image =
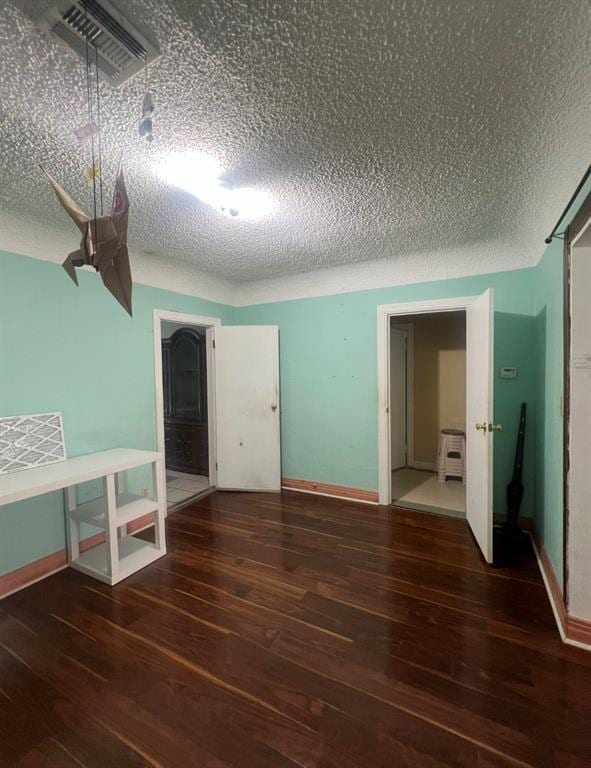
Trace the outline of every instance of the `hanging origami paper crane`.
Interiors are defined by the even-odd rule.
[[[52,177],[45,172],[59,201],[83,235],[80,249],[69,254],[63,263],[63,267],[77,286],[78,282],[75,268],[87,265],[94,267],[100,274],[104,285],[131,316],[132,312],[131,302],[132,284],[127,243],[127,234],[129,203],[121,166],[117,175],[111,215],[90,219]]]

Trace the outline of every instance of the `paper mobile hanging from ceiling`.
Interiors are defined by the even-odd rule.
[[[154,105],[152,95],[149,89],[148,76],[148,61],[146,56],[145,63],[145,83],[144,96],[142,104],[142,117],[139,126],[139,135],[149,143],[151,143],[153,139],[153,122],[152,118],[154,111]]]
[[[129,204],[122,169],[120,165],[116,181],[111,215],[89,218],[55,180],[46,172],[58,200],[82,233],[80,249],[69,254],[63,263],[63,267],[77,286],[78,282],[75,267],[92,266],[100,273],[104,285],[131,316],[132,312],[131,300],[132,282],[127,244],[127,232]]]
[[[103,190],[102,167],[100,94],[98,72],[99,68],[98,51],[86,31],[86,85],[88,109],[88,123],[74,132],[81,143],[90,138],[92,163],[86,175],[88,181],[92,186],[93,218],[87,216],[55,180],[45,171],[59,201],[82,233],[80,249],[69,254],[63,263],[63,267],[73,281],[78,286],[76,267],[91,266],[100,273],[104,285],[131,316],[132,312],[131,300],[132,284],[127,241],[129,203],[121,164],[117,174],[111,214],[107,216],[103,215]],[[96,112],[96,122],[93,104],[91,45],[94,49]],[[97,139],[98,156],[95,157],[95,135]],[[91,28],[86,17],[86,30]]]

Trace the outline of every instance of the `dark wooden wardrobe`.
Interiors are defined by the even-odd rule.
[[[208,450],[207,395],[206,354],[205,335],[192,328],[180,328],[170,338],[162,340],[162,359],[164,402],[165,462],[168,469],[194,474],[209,476]]]

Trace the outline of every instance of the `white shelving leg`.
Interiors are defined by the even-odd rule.
[[[165,458],[158,462],[161,477],[160,478],[162,494],[163,512],[163,516],[165,519],[168,515],[167,488],[166,482],[166,471]],[[158,498],[160,499],[160,495]]]
[[[76,490],[76,486],[70,486],[65,489],[65,496],[67,517],[68,543],[68,562],[78,559],[80,553],[79,549],[80,539],[80,522],[72,518],[71,512],[77,508]]]
[[[111,474],[104,478],[105,495],[107,502],[107,510],[108,526],[106,532],[107,566],[107,574],[113,584],[117,579],[119,569],[118,542],[116,518],[116,503],[115,476]]]
[[[115,485],[115,490],[116,496],[126,491],[125,482],[125,473],[115,473],[114,477]],[[127,534],[127,530],[126,526],[121,526],[117,528],[117,535],[118,539],[124,538]]]
[[[115,496],[119,495],[121,491],[120,488],[119,473],[115,473],[114,476]],[[117,538],[120,539],[123,537],[125,529],[118,526],[117,531]]]
[[[166,500],[164,484],[163,482],[164,474],[163,462],[160,460],[152,463],[153,486],[156,500],[158,505],[155,520],[155,547],[164,554],[166,551],[165,526]]]
[[[116,493],[126,493],[128,489],[127,486],[127,472],[118,472],[116,475]]]

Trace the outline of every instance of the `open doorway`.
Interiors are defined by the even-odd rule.
[[[174,508],[210,489],[209,472],[209,425],[207,399],[207,378],[206,327],[162,321],[161,339],[164,431],[166,481],[168,508]]]
[[[199,496],[211,492],[216,487],[216,422],[215,399],[215,368],[213,354],[213,331],[221,324],[219,319],[162,310],[154,310],[154,347],[156,398],[156,423],[158,450],[164,458],[162,483],[166,488],[168,512]]]
[[[466,311],[454,311],[390,317],[390,380],[391,502],[395,505],[456,516],[465,516],[466,508]]]
[[[468,524],[487,562],[493,561],[493,492],[493,436],[502,426],[493,422],[493,398],[494,294],[491,288],[475,296],[404,303],[378,306],[377,317],[378,427],[378,470],[379,504],[392,505],[392,450],[391,429],[392,425],[390,392],[391,384],[391,318],[415,319],[419,315],[462,311],[465,315],[466,359],[465,390],[466,394],[465,469],[465,513]]]
[[[201,496],[214,490],[247,491],[279,491],[281,486],[281,462],[279,384],[279,335],[277,326],[222,326],[221,319],[154,309],[154,326],[155,413],[158,451],[166,459],[167,470],[162,462],[161,484],[165,487],[168,473],[169,510],[194,498],[192,490]],[[176,384],[180,387],[182,404],[179,410],[173,403],[165,417],[165,388],[174,385],[164,378],[167,366],[163,364],[163,342],[166,338],[182,340],[183,352],[180,356],[179,369],[183,377]],[[178,417],[180,422],[189,421],[207,435],[206,450],[203,440],[195,458],[189,435],[169,433],[168,448],[166,438],[171,417]],[[203,353],[203,342],[205,346],[204,374],[200,378],[196,369],[195,356]],[[197,488],[194,484],[197,476],[202,479],[208,466],[207,487],[201,479]],[[186,490],[191,494],[181,500],[177,491]],[[195,397],[201,392],[201,407],[197,408]],[[190,477],[178,478],[177,471]]]

